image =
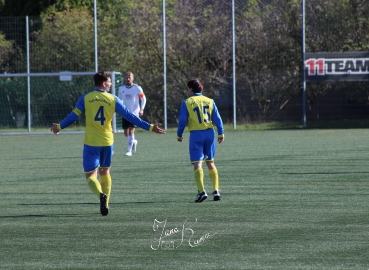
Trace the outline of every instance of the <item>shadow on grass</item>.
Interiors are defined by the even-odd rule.
[[[359,119],[327,120],[314,120],[308,119],[306,123],[306,127],[304,127],[302,121],[285,121],[263,122],[259,122],[244,124],[238,124],[237,127],[238,130],[292,130],[315,129],[346,129],[367,128],[369,127],[369,123],[368,119]],[[234,128],[229,124],[225,126],[226,130],[231,130]]]
[[[326,175],[343,174],[368,174],[369,172],[367,171],[359,171],[357,172],[296,172],[288,173],[290,172],[283,173],[283,172],[278,174],[295,175],[307,175],[314,174],[321,175],[319,174]]]
[[[70,205],[99,205],[99,202],[95,202],[97,203],[53,203],[55,204],[47,203],[29,204],[18,204],[16,205],[23,206],[51,206]],[[155,202],[151,201],[153,202],[121,202],[109,203],[109,205],[118,205],[137,204],[156,204],[161,203],[159,204],[166,203],[173,203],[177,201],[163,201]]]
[[[57,217],[57,218],[64,217],[82,217],[86,215],[72,214],[55,214],[49,215],[51,214],[45,215],[35,215],[29,214],[31,215],[24,215],[6,216],[0,216],[0,218],[42,218],[47,217],[45,218],[54,217],[54,218]]]

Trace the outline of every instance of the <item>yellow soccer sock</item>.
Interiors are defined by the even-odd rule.
[[[101,185],[100,184],[98,180],[96,180],[98,179],[94,177],[90,177],[86,179],[88,185],[91,191],[100,198],[100,193],[102,193]]]
[[[214,190],[219,190],[219,180],[218,173],[217,169],[212,169],[214,170],[209,170],[208,173],[212,182]]]
[[[199,191],[200,192],[202,192],[204,189],[204,180],[203,182],[204,176],[203,169],[201,168],[199,168],[194,171],[194,175],[196,184]]]
[[[107,201],[106,206],[108,206],[110,198],[111,188],[112,184],[112,180],[110,174],[108,175],[101,175],[101,184],[102,192],[107,195]]]

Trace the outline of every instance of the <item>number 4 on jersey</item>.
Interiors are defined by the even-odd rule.
[[[96,121],[100,121],[100,124],[103,125],[104,125],[105,120],[104,113],[104,106],[100,106],[95,116],[94,120]]]

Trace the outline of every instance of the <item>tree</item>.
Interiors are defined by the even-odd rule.
[[[0,0],[0,16],[39,16],[47,11],[50,7],[54,8],[59,11],[67,9],[86,7],[93,7],[93,0]]]
[[[10,62],[11,60],[15,55],[16,50],[14,41],[10,40],[6,40],[4,35],[0,32],[0,73],[6,73],[10,71]]]
[[[56,12],[52,14],[43,15],[43,26],[42,30],[32,33],[31,54],[32,72],[48,72],[71,71],[90,71],[94,70],[94,45],[93,22],[90,12],[84,9],[80,10],[73,9],[66,11]]]
[[[324,5],[318,0],[307,1],[306,8],[306,50],[309,52],[330,52],[353,51],[367,51],[369,47],[369,38],[368,34],[369,28],[369,20],[367,16],[369,12],[369,3],[366,1],[346,0],[332,1],[325,1]],[[319,111],[319,100],[323,98],[329,91],[337,91],[339,85],[343,88],[348,89],[347,85],[353,85],[346,82],[343,83],[332,82],[328,83],[310,83],[307,92],[307,99],[308,107],[316,120],[321,117]],[[354,88],[360,103],[367,103],[367,97],[364,101],[360,96],[366,93],[366,89],[365,84],[357,84]],[[348,98],[352,101],[352,95],[350,94]]]
[[[238,119],[267,121],[275,119],[293,102],[299,98],[302,72],[301,53],[301,0],[236,0],[236,75]],[[166,0],[166,9],[167,107],[170,120],[174,124],[180,102],[187,94],[185,83],[190,77],[201,77],[204,82],[206,94],[219,101],[226,110],[233,109],[231,103],[233,82],[232,61],[231,8],[229,0],[208,1],[194,0]],[[98,2],[98,57],[99,69],[120,71],[124,72],[129,70],[135,73],[136,81],[142,85],[148,98],[147,114],[150,121],[161,121],[163,116],[163,53],[162,30],[162,0],[111,0]],[[74,71],[94,71],[94,41],[92,0],[57,0],[42,13],[43,22],[31,35],[31,72]],[[308,52],[333,51],[367,50],[369,46],[368,25],[369,2],[350,0],[328,0],[323,3],[318,0],[307,1],[306,47]],[[319,114],[318,108],[313,108],[328,91],[335,91],[336,87],[327,83],[311,86],[307,94],[309,106]],[[357,96],[366,93],[363,85],[358,85]],[[13,48],[23,47],[17,43]],[[4,40],[9,40],[7,33]],[[340,84],[343,88],[348,85]],[[359,98],[361,103],[365,99]]]

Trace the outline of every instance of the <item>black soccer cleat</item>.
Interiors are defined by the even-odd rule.
[[[207,199],[207,194],[205,190],[202,192],[197,194],[196,200],[195,201],[196,203],[200,203],[206,199]]]
[[[221,198],[220,194],[218,190],[214,190],[213,195],[213,197],[214,201],[218,201],[222,199]]]
[[[106,207],[107,201],[107,195],[103,193],[100,193],[100,211],[102,216],[107,216],[109,214],[109,210],[107,206]]]

